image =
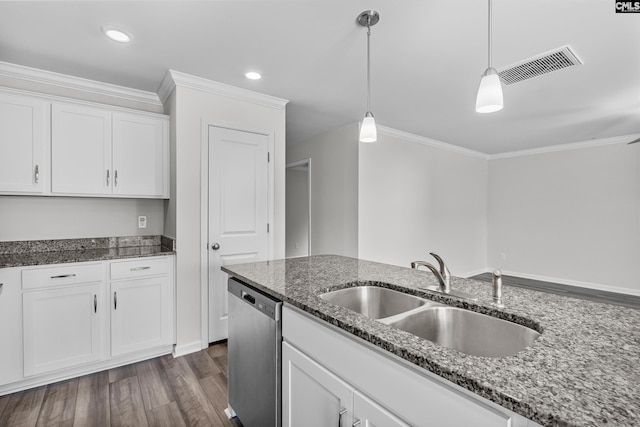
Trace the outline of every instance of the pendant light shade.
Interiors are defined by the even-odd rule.
[[[476,102],[476,111],[480,113],[489,113],[497,111],[503,108],[503,97],[500,79],[497,71],[493,68],[488,68],[485,72],[480,82]]]
[[[367,143],[372,142],[376,142],[377,138],[377,130],[374,117],[371,112],[367,112],[361,124],[359,140],[361,142]]]
[[[476,112],[481,113],[489,113],[498,111],[503,108],[503,97],[501,84],[499,76],[496,70],[492,66],[492,0],[488,0],[488,67],[485,71],[481,79],[477,95],[476,104]]]
[[[366,143],[375,142],[377,139],[377,130],[374,117],[371,111],[370,100],[371,89],[370,88],[370,27],[376,24],[379,20],[379,16],[378,12],[371,10],[362,12],[358,17],[357,22],[362,26],[367,27],[367,111],[361,125],[359,139],[360,142]]]

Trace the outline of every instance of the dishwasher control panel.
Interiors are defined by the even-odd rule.
[[[276,306],[281,302],[244,283],[234,278],[230,278],[228,282],[228,291],[239,298],[244,302],[252,306],[259,311],[273,319],[279,320],[279,312]]]

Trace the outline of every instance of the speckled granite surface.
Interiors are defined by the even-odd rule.
[[[278,298],[473,392],[544,426],[640,426],[640,311],[618,306],[597,303],[508,286],[503,287],[506,308],[499,310],[491,307],[491,283],[453,277],[451,287],[479,297],[475,303],[419,289],[420,285],[436,286],[437,282],[432,273],[337,256],[325,255],[311,257],[227,266],[222,270]],[[452,305],[459,306],[528,325],[543,333],[533,346],[513,356],[502,358],[490,358],[467,355],[438,345],[322,300],[317,296],[328,290],[347,287],[356,282],[373,281],[382,286],[405,291]]]
[[[126,236],[122,237],[94,238],[47,240],[40,240],[0,242],[0,268],[91,261],[143,257],[170,254],[175,254],[175,240],[164,236]]]

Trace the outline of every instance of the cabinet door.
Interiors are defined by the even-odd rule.
[[[118,195],[163,197],[168,191],[164,183],[168,183],[168,144],[167,119],[124,113],[113,113],[113,166],[114,180],[113,193]]]
[[[89,107],[63,104],[52,104],[52,142],[51,146],[52,180],[52,193],[92,195],[102,195],[111,193],[113,179],[111,147],[111,113],[101,109]]]
[[[283,341],[282,348],[283,363],[282,368],[282,375],[283,427],[295,427],[299,426],[312,427],[341,426],[351,425],[352,419],[353,389],[347,384],[307,356]]]
[[[354,422],[355,424],[359,419],[361,427],[411,427],[402,421],[397,417],[381,406],[356,390],[354,393]],[[428,420],[424,420],[426,425],[428,425]]]
[[[44,181],[48,172],[48,168],[44,161],[45,144],[46,140],[45,111],[47,103],[39,99],[19,96],[0,94],[0,192],[15,193],[42,193]]]
[[[100,360],[102,356],[102,342],[101,317],[105,314],[100,299],[101,285],[97,283],[55,289],[27,292],[23,292],[24,356],[24,376],[40,374],[60,369]]]
[[[172,303],[171,282],[167,276],[133,280],[111,283],[111,355],[116,356],[140,350],[171,344],[173,315]]]
[[[20,281],[20,269],[16,268],[9,268],[7,269],[0,269],[0,342],[2,346],[2,351],[0,351],[0,385],[6,384],[20,380],[23,376],[22,324],[22,311]]]

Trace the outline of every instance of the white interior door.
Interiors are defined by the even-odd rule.
[[[218,127],[209,126],[209,135],[208,221],[209,229],[208,249],[209,323],[209,343],[227,338],[227,315],[228,311],[227,288],[227,275],[219,269],[224,265],[268,260],[269,176],[268,160],[269,136],[265,135]]]

